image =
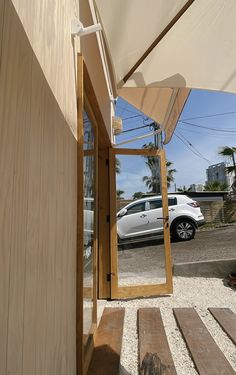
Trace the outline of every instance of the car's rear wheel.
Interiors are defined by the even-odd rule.
[[[173,235],[175,239],[182,241],[187,241],[193,239],[195,235],[196,229],[194,224],[191,220],[185,219],[181,219],[174,223],[173,231]]]

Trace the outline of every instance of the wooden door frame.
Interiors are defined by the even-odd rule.
[[[88,335],[92,337],[88,342],[86,349],[84,352],[84,361],[83,370],[85,375],[88,369],[92,354],[94,346],[94,340],[93,338],[96,331],[97,325],[97,279],[98,257],[98,127],[96,117],[94,113],[92,108],[92,104],[89,100],[86,93],[86,89],[84,89],[84,108],[92,125],[94,134],[94,150],[88,150],[83,152],[83,156],[88,155],[94,155],[94,203],[95,201],[94,210],[94,232],[93,255],[93,286],[91,291],[90,287],[83,287],[83,299],[87,293],[92,292],[93,307],[92,314],[92,323]]]
[[[76,286],[76,367],[77,375],[82,375],[86,374],[91,358],[94,345],[94,341],[93,337],[97,327],[97,288],[98,240],[98,122],[96,110],[97,104],[94,105],[94,94],[82,54],[78,54],[77,57],[77,195],[77,252],[76,261],[77,265]],[[84,241],[84,198],[84,186],[83,160],[85,154],[91,155],[91,151],[84,152],[84,135],[83,112],[85,110],[92,124],[94,132],[94,149],[92,153],[94,156],[94,197],[95,202],[94,219],[94,237],[93,260],[93,288],[84,288],[83,275],[83,269],[84,261],[83,257]],[[83,340],[83,323],[84,319],[83,304],[83,298],[86,293],[91,293],[93,301],[92,323],[89,332],[91,337],[85,352]]]
[[[164,234],[165,256],[166,283],[162,284],[150,285],[122,286],[118,286],[118,263],[117,240],[116,215],[116,195],[116,179],[115,156],[119,154],[124,155],[160,156],[162,189],[163,213],[163,217],[169,217],[168,206],[167,181],[166,174],[166,163],[165,152],[164,150],[132,149],[126,149],[110,148],[109,155],[110,194],[110,240],[111,262],[111,298],[116,299],[140,297],[169,294],[173,293],[172,267],[171,254],[170,235],[169,220],[164,220]]]
[[[82,54],[77,54],[77,84],[76,88],[77,102],[77,195],[77,243],[76,266],[76,371],[77,375],[83,374],[84,362],[83,333],[83,250],[84,222],[83,211],[84,207],[83,200],[78,198],[83,196],[83,114],[84,98],[83,75],[83,70],[84,64]]]

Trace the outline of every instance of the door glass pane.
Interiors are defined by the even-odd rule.
[[[84,172],[84,285],[83,292],[84,296],[83,301],[84,318],[83,325],[84,345],[86,345],[88,341],[90,329],[93,321],[93,265],[94,243],[94,211],[95,207],[94,194],[95,165],[94,146],[94,134],[93,127],[86,113],[84,113],[84,158],[83,162]]]
[[[116,196],[117,219],[116,217],[117,231],[118,261],[118,286],[124,286],[162,284],[166,283],[165,258],[165,252],[163,236],[163,231],[164,223],[162,209],[160,158],[156,156],[122,155],[116,154]]]

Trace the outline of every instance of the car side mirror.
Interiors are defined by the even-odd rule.
[[[118,217],[124,217],[122,216],[126,215],[127,211],[127,209],[122,209],[119,214]]]

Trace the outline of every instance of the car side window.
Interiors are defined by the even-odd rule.
[[[149,201],[150,206],[150,210],[156,209],[158,208],[162,208],[162,199],[157,199],[159,200],[155,200]]]
[[[177,198],[175,197],[171,197],[173,198],[168,198],[168,206],[178,205],[177,204]]]
[[[128,208],[127,211],[126,215],[129,215],[137,213],[144,211],[145,211],[145,202],[140,202],[142,203],[138,203]]]

